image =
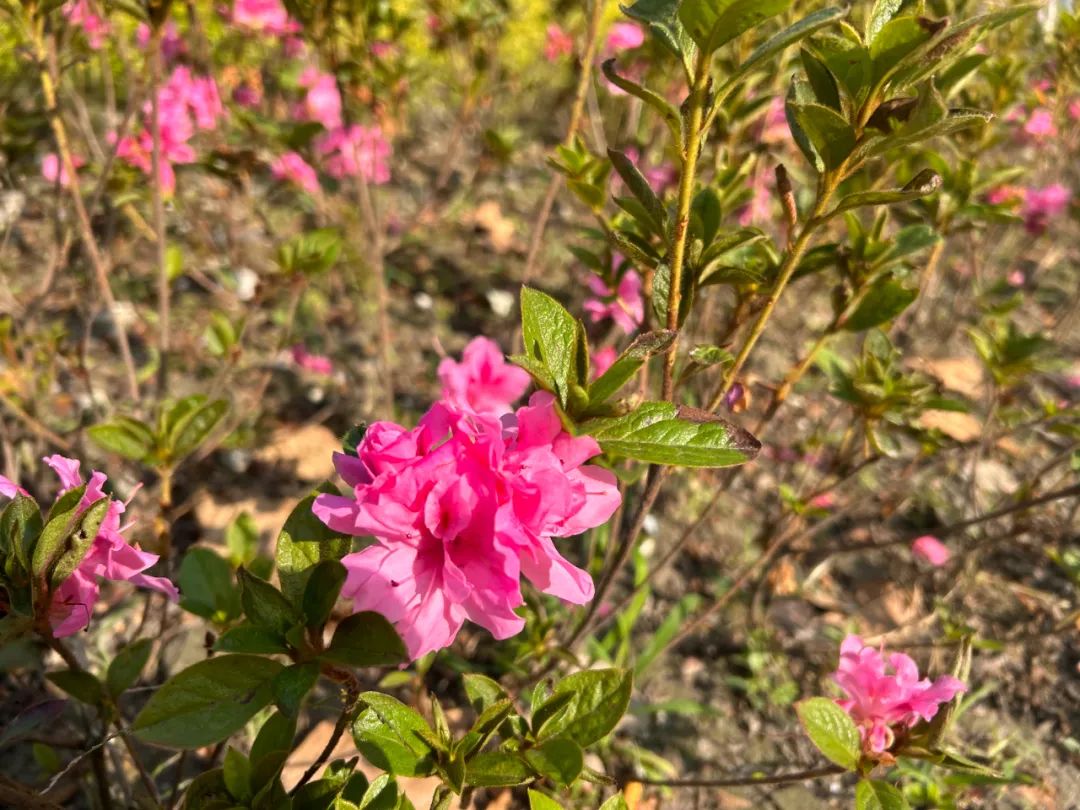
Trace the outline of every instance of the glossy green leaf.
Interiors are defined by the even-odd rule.
[[[915,16],[905,15],[892,19],[881,28],[876,37],[870,44],[870,54],[873,65],[874,82],[880,82],[892,73],[902,61],[930,39],[932,34],[932,27]]]
[[[561,786],[568,786],[578,778],[584,766],[583,752],[580,746],[572,740],[565,737],[556,737],[546,740],[534,747],[525,750],[524,756],[529,765],[539,774]]]
[[[290,717],[294,717],[298,715],[303,700],[315,685],[319,677],[320,669],[318,662],[311,661],[287,666],[276,675],[273,681],[274,702],[281,713]]]
[[[480,787],[516,786],[531,781],[535,778],[533,772],[517,754],[497,751],[478,753],[466,763],[465,785]]]
[[[67,546],[71,535],[75,533],[81,521],[81,502],[86,490],[85,485],[68,490],[57,499],[47,514],[44,525],[34,547],[31,563],[31,571],[37,577],[43,578],[47,576]]]
[[[294,626],[300,622],[300,616],[288,599],[270,583],[255,576],[242,567],[237,572],[241,595],[241,603],[246,617],[253,624],[278,635],[284,636]]]
[[[747,432],[711,414],[695,409],[664,402],[647,402],[625,416],[589,420],[580,426],[581,431],[594,437],[605,452],[650,463],[690,467],[722,467],[742,464],[754,458],[760,449],[760,443]]]
[[[528,789],[529,806],[529,810],[564,810],[563,806],[553,799],[535,790]]]
[[[174,463],[184,459],[205,442],[211,433],[228,411],[229,403],[224,400],[215,400],[198,407],[183,416],[176,424],[169,435],[169,457]]]
[[[272,659],[249,655],[231,654],[207,659],[179,672],[158,689],[132,723],[132,730],[142,741],[168,747],[190,749],[218,743],[234,733],[273,699],[273,680],[284,667]]]
[[[258,531],[253,519],[249,513],[243,512],[227,525],[225,533],[226,546],[231,560],[235,566],[247,565],[255,558],[258,548]]]
[[[554,385],[554,392],[564,407],[568,404],[570,384],[577,381],[579,364],[578,352],[579,344],[579,323],[559,302],[542,292],[524,286],[521,291],[521,305],[522,335],[526,357],[546,370]]]
[[[861,757],[861,738],[857,728],[849,715],[832,700],[824,697],[817,697],[801,701],[795,706],[799,719],[812,742],[827,759],[846,769],[854,771]]]
[[[867,17],[867,23],[865,31],[865,40],[872,45],[879,32],[893,17],[901,7],[903,0],[875,0]]]
[[[215,642],[213,649],[217,652],[264,654],[286,653],[290,650],[284,636],[246,622],[244,622],[227,629]]]
[[[830,170],[835,169],[842,165],[855,148],[856,140],[853,128],[841,114],[832,108],[819,104],[788,104],[789,116],[806,136],[814,151],[806,157],[821,171],[823,167]]]
[[[749,30],[759,25],[774,16],[787,10],[793,0],[681,0],[678,9],[678,17],[699,48],[705,52],[710,53]]]
[[[80,565],[93,544],[109,508],[109,497],[104,497],[95,502],[85,510],[79,518],[77,527],[67,538],[50,572],[49,579],[51,588],[58,588]],[[39,541],[40,546],[49,535],[49,524],[46,524]]]
[[[857,192],[843,197],[828,217],[844,211],[866,206],[891,205],[919,199],[934,193],[941,187],[942,181],[941,177],[934,171],[928,169],[921,172],[910,182],[901,189],[885,191],[871,191]]]
[[[607,153],[617,173],[634,196],[641,204],[650,221],[654,232],[660,234],[665,232],[667,224],[667,212],[662,202],[633,162],[622,152],[608,148]]]
[[[650,357],[663,352],[670,346],[675,337],[675,332],[667,330],[658,330],[640,335],[624,350],[604,373],[590,384],[588,391],[590,405],[601,403],[607,400],[632,378]]]
[[[113,698],[117,697],[133,685],[137,681],[148,661],[153,647],[153,642],[149,639],[139,639],[121,649],[108,666],[105,681],[108,692]]]
[[[407,659],[407,653],[404,643],[391,624],[379,613],[363,611],[351,615],[338,624],[330,644],[321,657],[326,660],[343,665],[357,667],[380,666],[395,666]]]
[[[855,804],[856,810],[908,810],[910,806],[902,793],[894,786],[881,780],[863,779],[856,786],[856,799]]]
[[[632,673],[628,670],[604,669],[584,671],[570,675],[555,685],[552,696],[534,711],[532,721],[537,740],[541,742],[559,736],[568,738],[585,748],[601,739],[613,730],[627,709],[632,688]]]
[[[616,793],[602,804],[599,810],[629,810],[626,800],[621,793]]]
[[[372,708],[367,708],[358,715],[352,727],[353,740],[363,757],[377,768],[402,776],[429,776],[435,772],[436,751],[417,730],[410,730],[398,723],[401,733],[386,722]],[[416,715],[423,727],[427,728],[421,717]],[[433,732],[426,730],[433,736]]]
[[[223,763],[223,776],[224,782],[231,796],[239,802],[246,803],[253,798],[251,779],[251,765],[246,757],[230,745],[226,750]]]
[[[290,514],[278,537],[276,549],[276,564],[281,588],[286,597],[295,605],[301,604],[307,581],[315,565],[324,560],[339,560],[349,552],[351,545],[350,539],[330,529],[312,513],[312,505],[319,494],[337,495],[339,490],[327,481],[299,502]]]
[[[316,564],[312,569],[302,597],[302,611],[306,625],[310,627],[320,627],[325,624],[338,600],[341,589],[347,577],[347,570],[338,560],[325,560]]]

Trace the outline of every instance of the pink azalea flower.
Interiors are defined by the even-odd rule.
[[[858,636],[848,635],[841,644],[839,667],[832,677],[848,697],[837,702],[852,718],[859,728],[865,751],[881,754],[893,745],[896,728],[911,728],[921,720],[929,721],[935,716],[941,704],[951,701],[956,694],[967,690],[966,685],[955,677],[944,675],[931,682],[928,678],[920,679],[916,663],[908,655],[895,653],[886,657],[882,651],[864,645]]]
[[[1080,119],[1080,99],[1076,99],[1069,102],[1067,109],[1070,118],[1075,121]]]
[[[286,180],[295,184],[311,195],[316,195],[321,191],[316,171],[297,153],[292,151],[284,154],[274,160],[270,167],[273,176],[281,180]]]
[[[325,168],[328,174],[337,179],[362,174],[370,184],[386,184],[390,179],[389,157],[391,153],[391,147],[378,126],[366,127],[359,125],[352,125],[347,128],[340,128],[327,133],[316,141],[315,147],[325,158]]]
[[[1051,111],[1045,108],[1038,108],[1033,110],[1024,125],[1023,130],[1027,135],[1037,141],[1057,137],[1058,131],[1053,119],[1053,115]]]
[[[991,189],[987,194],[987,202],[991,205],[1004,205],[1015,206],[1021,204],[1025,197],[1025,189],[1011,185],[1003,185]]]
[[[173,601],[178,600],[177,588],[167,579],[142,573],[158,561],[158,555],[143,552],[123,539],[120,518],[127,506],[123,502],[110,500],[105,517],[89,550],[77,568],[54,593],[49,613],[54,635],[59,638],[71,635],[87,627],[99,595],[99,578],[117,581],[128,581],[138,586],[162,592]],[[61,483],[60,495],[83,484],[79,460],[53,455],[42,460],[57,473]],[[82,512],[105,496],[103,489],[107,479],[103,473],[93,471],[79,507]],[[8,479],[0,475],[0,494],[9,497],[27,493]]]
[[[299,85],[307,89],[303,105],[303,113],[310,120],[319,122],[328,130],[339,130],[342,125],[342,101],[335,77],[314,67],[308,67],[299,77]]]
[[[169,19],[165,24],[162,32],[161,47],[161,54],[168,63],[186,52],[186,44],[180,35],[175,21]],[[148,47],[151,36],[151,30],[148,24],[140,23],[136,29],[136,42],[139,47],[144,50]]]
[[[568,56],[573,53],[574,45],[574,39],[557,24],[553,23],[547,26],[545,48],[544,52],[546,60],[554,63],[564,56]]]
[[[522,605],[521,576],[528,577],[539,590],[579,605],[593,597],[591,576],[562,558],[551,539],[575,535],[606,522],[621,501],[613,473],[584,463],[600,449],[591,437],[574,437],[564,431],[551,394],[538,391],[526,406],[503,418],[463,413],[446,403],[436,403],[413,431],[385,421],[369,427],[355,457],[335,454],[335,466],[352,491],[351,496],[319,495],[312,510],[319,519],[338,532],[375,538],[376,543],[341,560],[349,571],[342,595],[353,600],[354,610],[376,610],[396,625],[413,660],[450,644],[466,619],[487,628],[498,640],[520,633],[525,621],[514,610]]]
[[[388,58],[398,51],[394,43],[385,41],[373,41],[370,46],[370,52],[374,58],[380,60]]]
[[[303,344],[297,344],[291,348],[292,359],[299,367],[307,371],[320,375],[329,376],[333,374],[333,364],[329,357],[309,353]]]
[[[284,39],[283,48],[285,55],[290,58],[297,58],[303,55],[307,49],[306,43],[302,37],[296,36],[289,36]]]
[[[1049,220],[1060,216],[1067,211],[1071,198],[1071,191],[1060,183],[1056,183],[1040,188],[1030,188],[1026,191],[1022,213],[1024,218],[1027,231],[1032,234],[1040,234],[1045,231]]]
[[[247,83],[243,83],[234,88],[232,95],[233,102],[243,107],[250,109],[256,108],[263,101],[263,94],[260,87]]]
[[[1013,287],[1024,287],[1026,280],[1026,276],[1022,270],[1014,270],[1007,274],[1006,280],[1007,284]]]
[[[828,510],[833,509],[836,505],[836,499],[834,494],[830,492],[826,492],[812,498],[809,502],[810,507],[823,510]]]
[[[638,24],[630,22],[616,22],[610,29],[605,46],[606,52],[610,55],[627,50],[631,50],[642,46],[645,41],[645,32]]]
[[[913,556],[937,567],[945,565],[951,557],[951,552],[942,542],[935,537],[928,535],[917,538],[913,543],[911,549]]]
[[[592,374],[594,380],[601,376],[608,370],[618,357],[618,352],[614,347],[608,346],[595,352],[592,357]]]
[[[627,334],[634,332],[644,321],[644,306],[641,290],[641,278],[633,268],[628,268],[624,272],[615,289],[610,288],[598,274],[591,274],[587,284],[595,297],[589,298],[584,302],[584,309],[594,323],[610,318]]]
[[[236,0],[233,8],[231,20],[234,25],[248,32],[271,36],[279,36],[295,32],[299,27],[297,23],[289,18],[287,10],[279,0]]]
[[[58,182],[61,187],[67,189],[70,184],[70,176],[56,153],[49,153],[42,157],[41,168],[42,176],[47,181],[54,184]],[[85,160],[80,156],[72,154],[72,162],[76,170],[85,165]]]
[[[466,413],[501,416],[512,412],[513,403],[521,397],[530,384],[530,376],[525,370],[505,362],[503,353],[495,342],[485,337],[476,337],[465,347],[461,363],[447,356],[440,362],[437,373],[442,386],[441,399],[450,406]]]
[[[69,0],[62,8],[63,16],[74,26],[82,29],[92,50],[99,50],[104,46],[111,29],[107,20],[95,14],[93,9],[88,0]]]
[[[763,171],[758,171],[748,181],[752,189],[752,195],[750,201],[739,214],[738,221],[741,227],[748,227],[755,223],[761,223],[767,221],[772,211],[773,194],[768,182],[768,174]]]
[[[791,138],[790,128],[787,121],[785,99],[780,96],[776,96],[771,101],[762,120],[762,128],[760,139],[765,144],[777,144],[789,142]]]

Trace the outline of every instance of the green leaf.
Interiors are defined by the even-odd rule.
[[[554,385],[554,392],[563,406],[567,406],[571,382],[577,382],[579,325],[577,320],[559,303],[543,292],[527,287],[521,287],[521,300],[522,335],[526,357],[544,368]]]
[[[652,32],[667,48],[680,57],[688,76],[691,72],[696,48],[692,39],[680,21],[678,15],[679,0],[637,0],[629,6],[619,6],[627,16],[647,24]]]
[[[435,772],[435,749],[415,734],[406,734],[405,740],[371,708],[367,708],[357,716],[352,727],[352,738],[357,750],[376,768],[405,777],[428,777]]]
[[[223,622],[239,616],[241,608],[239,590],[234,586],[232,570],[227,561],[208,548],[196,546],[186,552],[181,563],[178,579],[179,586],[182,596],[180,604],[185,610],[214,621]]]
[[[692,348],[689,354],[690,359],[695,363],[703,367],[726,366],[734,362],[734,357],[731,352],[721,347],[709,345],[699,345]]]
[[[471,704],[476,711],[482,713],[492,706],[508,698],[508,696],[504,689],[494,680],[486,676],[475,673],[466,673],[463,677],[464,687]]]
[[[153,643],[151,639],[139,639],[124,647],[110,663],[107,669],[105,681],[109,694],[114,698],[119,696],[136,682],[144,669],[152,651]]]
[[[653,278],[653,286],[651,299],[653,310],[660,322],[667,323],[667,317],[670,301],[671,279],[671,268],[666,262],[657,265]],[[681,328],[692,309],[695,291],[695,280],[693,274],[685,267],[681,277],[681,289],[677,325]]]
[[[42,530],[43,521],[39,506],[33,499],[17,492],[12,501],[5,506],[0,517],[0,543],[5,551],[12,554],[25,574],[29,575],[32,569],[33,551]],[[14,576],[14,570],[8,570],[8,576]]]
[[[594,437],[605,452],[650,463],[690,467],[722,467],[742,464],[754,458],[760,449],[760,443],[747,432],[711,414],[695,409],[664,402],[647,402],[625,416],[594,419],[580,425],[580,431]]]
[[[378,613],[363,610],[348,617],[339,623],[329,646],[320,657],[326,660],[352,667],[385,666],[395,666],[407,659],[407,652],[404,644],[391,623]]]
[[[76,530],[81,520],[80,505],[86,489],[85,485],[69,490],[59,497],[50,509],[33,551],[30,571],[38,578],[46,578],[66,547],[69,539]]]
[[[907,810],[910,806],[901,791],[889,783],[879,780],[862,779],[856,786],[856,810]]]
[[[739,66],[725,82],[718,94],[718,98],[723,99],[728,92],[740,84],[745,76],[788,47],[804,39],[812,34],[846,16],[847,10],[843,8],[832,7],[818,10],[776,34],[757,47]]]
[[[795,124],[803,132],[813,148],[813,153],[805,155],[820,172],[822,163],[825,169],[833,170],[841,166],[855,148],[856,138],[853,128],[841,114],[827,106],[812,103],[806,104],[788,103],[789,122],[793,119]]]
[[[804,47],[800,52],[800,59],[815,98],[819,102],[832,109],[839,111],[843,109],[840,94],[840,90],[836,79],[827,65],[808,49]]]
[[[357,810],[394,810],[399,807],[399,799],[397,783],[390,774],[382,774],[371,782],[357,806]]]
[[[864,331],[893,319],[905,310],[918,297],[918,290],[906,288],[899,282],[889,277],[875,283],[862,299],[854,311],[841,325],[844,330],[855,332]]]
[[[664,206],[645,178],[631,160],[622,152],[608,148],[607,153],[616,171],[633,195],[642,205],[647,215],[655,233],[663,234],[667,226],[667,213]]]
[[[873,81],[879,84],[896,69],[902,60],[930,39],[933,30],[916,17],[904,15],[893,19],[884,25],[870,45],[870,54],[873,64]]]
[[[531,781],[536,777],[519,755],[498,751],[478,753],[466,763],[465,784],[478,787],[516,786]]]
[[[584,766],[582,748],[572,740],[564,737],[554,737],[526,750],[524,756],[529,765],[539,774],[561,786],[569,786],[576,780]]]
[[[854,770],[861,759],[861,741],[859,731],[849,715],[832,700],[824,697],[817,697],[801,701],[795,705],[799,719],[812,742],[826,758],[845,769]]]
[[[626,348],[603,374],[590,384],[588,391],[590,405],[595,405],[606,401],[631,379],[649,358],[666,350],[674,340],[676,332],[668,330],[658,330],[640,335]]]
[[[276,675],[273,682],[274,701],[280,712],[290,717],[297,717],[303,700],[315,685],[319,677],[320,669],[318,662],[310,661],[305,663],[288,666]]]
[[[192,410],[184,415],[174,426],[168,437],[169,460],[174,463],[181,461],[189,455],[203,443],[229,410],[229,403],[224,400],[215,400]]]
[[[552,696],[534,711],[532,721],[536,737],[539,742],[559,736],[568,737],[584,748],[598,741],[612,731],[627,709],[632,688],[632,674],[629,670],[605,669],[584,671],[570,675],[555,685]]]
[[[312,568],[302,598],[302,610],[306,626],[315,628],[322,627],[330,616],[347,576],[347,569],[337,560],[323,560]]]
[[[95,706],[100,705],[104,696],[104,690],[100,680],[90,673],[85,671],[69,670],[63,670],[46,674],[46,678],[66,693],[84,703]]]
[[[49,579],[51,588],[56,589],[79,567],[92,545],[106,516],[109,506],[109,497],[104,497],[95,502],[83,512],[79,520],[78,527],[67,539],[66,544],[52,568]],[[47,523],[42,533],[42,539],[46,536],[49,527]]]
[[[886,191],[871,191],[857,192],[843,197],[838,204],[825,218],[829,218],[841,212],[864,206],[890,205],[919,199],[934,193],[941,187],[942,181],[941,176],[929,168],[921,172],[911,181],[901,189]]]
[[[337,231],[331,228],[320,228],[295,237],[281,246],[278,252],[278,264],[285,273],[311,275],[320,274],[330,269],[336,262],[342,247],[342,240]]]
[[[678,9],[679,19],[697,45],[706,53],[710,53],[749,30],[759,25],[768,19],[787,10],[793,0],[682,0]]]
[[[192,749],[220,742],[243,727],[245,723],[273,700],[273,680],[284,667],[272,659],[249,655],[233,654],[207,659],[179,672],[156,691],[132,723],[132,729],[137,737],[146,742],[172,748]]]
[[[198,775],[192,780],[184,794],[183,807],[187,810],[210,810],[210,808],[218,808],[222,809],[235,807],[224,780],[223,770],[219,768],[214,768]]]
[[[243,511],[227,527],[225,533],[226,547],[228,548],[231,561],[235,566],[247,565],[255,558],[258,547],[258,531],[253,519],[249,513]]]
[[[240,802],[247,803],[252,799],[251,772],[251,765],[246,757],[230,745],[226,750],[223,765],[223,777],[226,787],[233,798]]]
[[[323,484],[298,503],[289,516],[278,537],[276,549],[276,562],[281,588],[287,598],[295,605],[301,604],[307,581],[315,565],[324,560],[339,560],[349,552],[351,547],[350,539],[330,529],[313,514],[312,505],[319,494],[338,494],[337,488],[328,482]]]
[[[416,753],[422,753],[431,748],[441,751],[446,748],[425,720],[417,711],[391,696],[376,692],[363,692],[359,698],[396,734],[401,742]]]
[[[615,86],[645,102],[661,115],[675,140],[679,140],[681,133],[681,118],[677,109],[660,95],[639,84],[619,75],[615,69],[616,59],[612,58],[604,61],[600,67],[604,75]]]
[[[904,0],[875,0],[867,19],[865,34],[865,41],[873,45],[878,33],[897,12]]]
[[[292,743],[296,729],[296,719],[280,712],[274,712],[263,724],[255,738],[250,751],[250,761],[256,766],[267,756],[274,753],[286,753],[292,750]]]
[[[286,597],[271,584],[249,573],[245,568],[241,567],[237,573],[241,595],[241,603],[246,617],[256,626],[281,636],[286,635],[290,629],[301,621],[300,616]]]
[[[265,654],[288,653],[289,647],[284,637],[263,628],[257,627],[252,624],[244,622],[228,629],[215,642],[213,649],[218,652]]]
[[[539,792],[530,789],[528,790],[529,806],[530,810],[564,810],[563,806],[553,799]]]
[[[87,432],[90,439],[107,451],[112,452],[134,461],[144,461],[151,457],[156,447],[156,439],[151,429],[141,421],[125,417],[120,417],[108,422],[90,427]]]
[[[602,804],[599,810],[629,810],[626,800],[621,793],[616,793]]]

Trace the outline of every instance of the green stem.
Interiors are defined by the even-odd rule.
[[[682,293],[682,277],[684,269],[691,207],[698,159],[706,130],[703,125],[709,75],[710,57],[704,54],[699,56],[694,80],[688,100],[687,128],[684,135],[683,154],[683,163],[678,192],[677,212],[670,257],[670,281],[668,295],[667,328],[675,332],[675,337],[667,351],[665,358],[662,394],[664,400],[671,401],[674,395],[674,369],[677,356],[679,317]]]

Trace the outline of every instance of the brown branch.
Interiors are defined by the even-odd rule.
[[[641,784],[671,787],[737,787],[778,784],[803,781],[842,774],[846,771],[836,764],[819,768],[783,774],[766,775],[758,777],[742,777],[707,779],[678,779],[674,780],[639,778],[629,779],[625,784],[636,782]]]

